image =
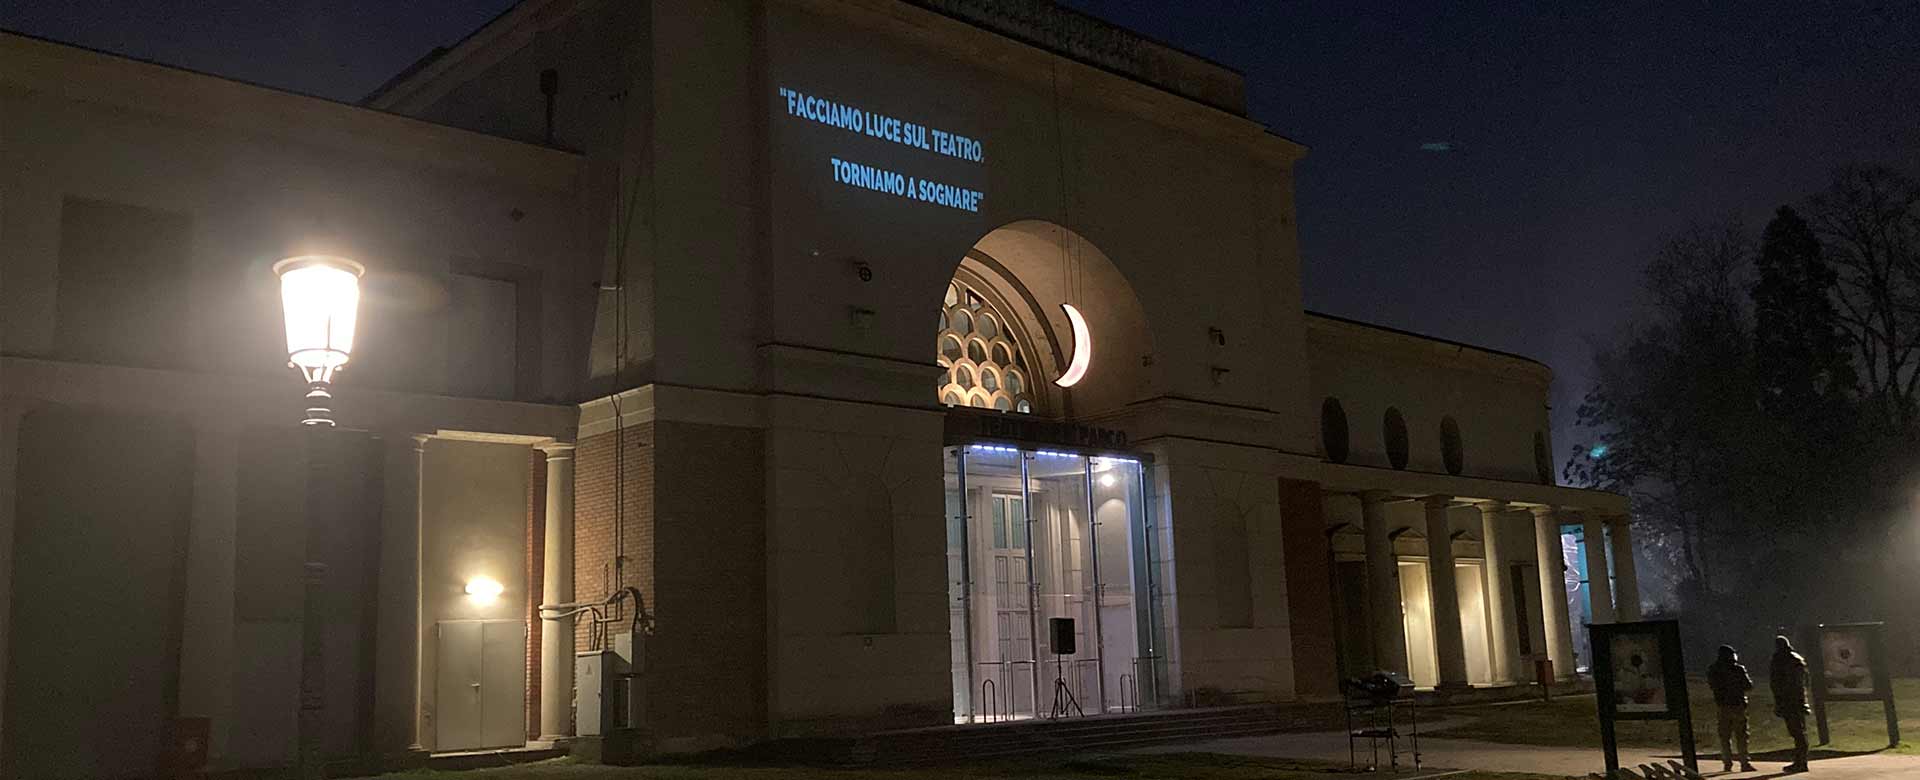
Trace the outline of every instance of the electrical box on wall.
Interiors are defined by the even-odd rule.
[[[628,678],[626,662],[612,649],[577,654],[575,671],[576,689],[575,709],[576,733],[581,736],[599,736],[614,728],[619,728],[625,708],[625,689]]]
[[[638,675],[644,665],[633,661],[645,652],[644,636],[640,637],[639,656],[636,656],[635,637],[630,632],[613,633],[611,649],[579,653],[576,657],[575,681],[576,689],[575,708],[576,734],[583,736],[599,736],[616,729],[627,728],[638,722]]]

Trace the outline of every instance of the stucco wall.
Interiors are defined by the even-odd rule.
[[[1535,483],[1541,482],[1535,460],[1535,436],[1546,437],[1549,429],[1547,395],[1551,374],[1545,366],[1523,359],[1353,323],[1310,316],[1309,332],[1311,393],[1308,403],[1317,419],[1324,398],[1338,398],[1348,424],[1351,464],[1382,467],[1390,466],[1384,443],[1384,417],[1389,408],[1399,409],[1408,431],[1408,470],[1446,474],[1440,434],[1443,417],[1454,417],[1461,433],[1464,476]]]
[[[1285,542],[1279,485],[1268,454],[1249,448],[1173,440],[1151,444],[1160,501],[1155,510],[1167,525],[1170,542],[1165,553],[1173,565],[1162,585],[1173,605],[1168,628],[1176,637],[1172,661],[1176,692],[1210,704],[1230,700],[1283,700],[1295,696]]]
[[[367,265],[357,348],[343,379],[364,387],[451,394],[475,373],[499,372],[516,377],[511,399],[572,399],[581,378],[584,342],[574,322],[589,291],[579,276],[573,162],[567,154],[511,148],[512,143],[470,135],[463,141],[476,151],[499,155],[492,174],[431,147],[453,131],[346,107],[7,35],[0,39],[0,114],[8,118],[0,168],[7,204],[1,216],[0,346],[10,355],[61,357],[55,337],[63,201],[85,197],[176,216],[189,225],[187,261],[169,285],[180,291],[185,321],[176,369],[235,375],[278,375],[285,363],[278,288],[270,265],[294,250],[332,248]],[[449,360],[452,276],[455,271],[520,283],[519,350],[503,346],[480,367]],[[546,182],[512,176],[514,154],[536,156]],[[61,78],[65,94],[47,92],[41,78]]]
[[[421,574],[424,613],[421,626],[426,650],[423,664],[425,680],[436,681],[437,623],[447,620],[523,620],[531,594],[525,565],[528,483],[526,446],[436,439],[428,443],[424,461],[422,536],[425,542]],[[469,581],[482,577],[492,579],[505,588],[497,598],[486,600],[470,597],[464,590]],[[436,704],[434,686],[422,686],[431,725]],[[422,736],[431,745],[433,730]]]
[[[775,734],[800,734],[854,727],[929,725],[950,722],[951,693],[940,416],[930,412],[883,410],[852,404],[804,399],[778,399],[770,405],[766,448],[770,725]]]

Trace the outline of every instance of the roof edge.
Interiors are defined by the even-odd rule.
[[[576,182],[582,157],[572,152],[468,130],[344,102],[0,29],[0,83],[63,100],[90,102],[239,131],[285,136],[342,149],[404,157],[440,167],[499,178],[513,178],[553,189],[567,189]]]
[[[1312,310],[1303,312],[1309,320],[1319,320],[1353,328],[1373,331],[1401,338],[1473,351],[1493,359],[1521,363],[1525,369],[1541,372],[1549,381],[1552,375],[1552,368],[1544,362],[1527,356],[1472,344]]]

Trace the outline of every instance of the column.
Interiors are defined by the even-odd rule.
[[[379,754],[397,761],[414,759],[422,748],[417,732],[419,707],[416,686],[422,672],[419,667],[419,573],[418,563],[421,445],[412,432],[391,429],[378,431],[382,463],[378,595],[378,623],[374,635],[377,657],[373,682],[375,690],[374,743]]]
[[[1597,624],[1616,622],[1609,576],[1608,557],[1603,521],[1598,515],[1587,514],[1581,517],[1584,535],[1584,547],[1587,557],[1587,575],[1592,622]]]
[[[1630,527],[1631,517],[1622,513],[1606,519],[1610,534],[1610,553],[1614,568],[1615,611],[1617,620],[1624,622],[1640,620],[1640,601]]]
[[[1509,509],[1505,501],[1489,501],[1477,505],[1481,513],[1483,548],[1483,585],[1488,615],[1492,675],[1495,683],[1511,683],[1519,679],[1515,655],[1516,644],[1512,639],[1516,636],[1515,607],[1511,600],[1504,576],[1508,563],[1508,556],[1500,526],[1500,516]]]
[[[1428,547],[1431,607],[1438,664],[1438,689],[1460,689],[1468,687],[1468,682],[1450,525],[1447,519],[1451,496],[1434,495],[1424,499]]]
[[[1552,507],[1541,506],[1531,508],[1535,521],[1537,565],[1547,653],[1554,667],[1556,678],[1571,679],[1575,671],[1565,578],[1566,569],[1560,537],[1559,522]]]
[[[13,551],[12,546],[15,533],[15,516],[17,496],[17,464],[21,435],[21,429],[27,410],[24,403],[0,395],[0,599],[0,605],[11,605],[11,594]],[[0,671],[7,666],[10,631],[10,608],[0,608]],[[0,714],[4,713],[4,684],[0,684]],[[3,749],[5,737],[4,729],[0,727],[0,749]]]
[[[202,419],[195,421],[194,477],[187,557],[187,591],[184,605],[179,709],[182,715],[210,719],[209,764],[215,767],[223,766],[232,723],[234,678],[237,479],[239,433],[228,420]]]
[[[1409,670],[1398,568],[1386,512],[1387,493],[1380,491],[1369,491],[1360,494],[1363,520],[1370,625],[1375,665],[1381,669],[1407,674]]]
[[[427,719],[426,693],[432,683],[427,680],[428,668],[426,663],[427,637],[433,627],[425,623],[425,595],[424,570],[426,493],[426,448],[431,435],[414,435],[414,530],[415,534],[414,557],[414,641],[413,732],[409,751],[426,751],[429,726]]]
[[[574,563],[574,444],[555,443],[540,448],[547,456],[543,581],[540,599],[543,606],[569,603],[574,599],[573,567]],[[573,617],[569,616],[545,621],[542,632],[541,665],[540,741],[556,741],[571,737],[575,634]]]

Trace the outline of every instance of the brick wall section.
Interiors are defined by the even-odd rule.
[[[650,602],[654,597],[654,424],[646,423],[580,440],[575,455],[575,599],[581,601],[598,600],[609,596],[621,585],[637,586]],[[623,582],[614,581],[615,540],[616,438],[625,450],[624,555]],[[592,622],[586,613],[576,619],[576,651],[584,652],[593,649]],[[619,622],[606,626],[608,632],[630,631],[631,609],[622,609]]]
[[[527,500],[526,577],[528,597],[527,665],[526,726],[529,739],[539,736],[541,713],[541,653],[543,622],[539,616],[539,605],[549,597],[544,592],[544,560],[546,460],[544,451],[530,449]]]
[[[1338,694],[1338,688],[1331,563],[1321,487],[1319,483],[1281,478],[1279,482],[1285,570],[1296,694],[1305,697]]]

